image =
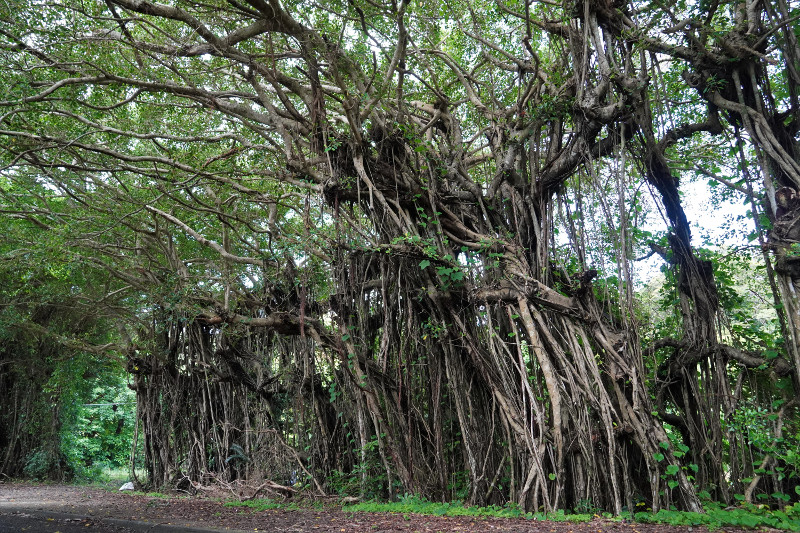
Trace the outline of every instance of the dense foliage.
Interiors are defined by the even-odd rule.
[[[60,415],[120,376],[109,369],[122,358],[136,398],[138,461],[152,484],[190,488],[211,479],[268,479],[274,487],[300,481],[315,490],[384,498],[404,494],[480,505],[513,503],[526,512],[593,507],[618,514],[637,505],[699,511],[701,498],[780,504],[798,499],[800,355],[800,199],[800,85],[799,8],[786,0],[482,1],[129,0],[13,1],[0,6],[0,190],[3,296],[0,399],[14,408],[0,417],[3,471],[15,475],[38,456],[42,473],[59,476],[61,425],[80,417]],[[702,238],[704,220],[689,220],[684,205],[687,185],[721,206],[744,203],[749,211],[727,222],[729,245]],[[645,256],[657,260],[664,280],[646,284]],[[118,461],[122,451],[102,445],[89,455]],[[110,429],[95,417],[97,439]]]
[[[132,393],[120,376],[124,367],[116,357],[101,348],[109,338],[109,323],[96,313],[82,307],[69,281],[83,278],[79,271],[68,266],[45,263],[33,264],[7,261],[0,265],[2,307],[0,311],[0,393],[4,407],[0,413],[0,470],[7,476],[26,476],[43,479],[57,479],[92,476],[101,467],[128,468],[135,417],[131,402]],[[20,250],[19,243],[10,238],[2,246],[7,258]],[[100,405],[83,405],[91,402],[104,402]]]

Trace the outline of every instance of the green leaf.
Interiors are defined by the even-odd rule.
[[[422,260],[419,264],[420,268],[423,269],[427,268],[431,263],[431,261],[426,259],[424,260]]]

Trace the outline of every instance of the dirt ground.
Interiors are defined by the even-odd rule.
[[[311,509],[298,511],[280,510],[253,511],[247,508],[224,506],[222,498],[206,496],[180,496],[164,498],[84,487],[63,485],[39,485],[16,483],[0,483],[0,521],[14,513],[45,511],[67,513],[98,522],[116,520],[129,520],[152,525],[147,528],[153,531],[166,530],[172,525],[223,531],[253,531],[306,533],[327,532],[367,532],[371,533],[392,532],[476,532],[480,531],[528,533],[686,533],[693,528],[620,522],[597,518],[591,522],[578,524],[517,519],[479,519],[468,517],[441,517],[388,513],[346,513],[332,503],[321,510]]]

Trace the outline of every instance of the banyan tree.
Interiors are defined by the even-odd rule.
[[[796,435],[800,363],[796,190],[800,188],[800,53],[796,31],[800,10],[788,0],[684,1],[459,1],[95,0],[40,2],[15,0],[0,7],[2,176],[0,202],[3,212],[26,227],[15,257],[24,257],[25,247],[46,246],[58,261],[82,265],[105,283],[101,296],[84,303],[116,322],[118,342],[106,348],[125,355],[138,405],[144,464],[152,483],[190,486],[209,477],[307,483],[312,489],[384,498],[404,493],[483,504],[515,502],[526,509],[666,507],[700,510],[700,493],[722,501],[792,491],[795,476],[775,440]],[[734,326],[726,308],[731,289],[717,278],[721,258],[699,250],[680,186],[700,177],[750,210],[737,224],[753,234],[751,250],[775,326],[762,338]],[[644,255],[655,257],[669,279],[671,327],[651,328],[638,296]],[[769,447],[734,429],[745,407],[768,416]]]

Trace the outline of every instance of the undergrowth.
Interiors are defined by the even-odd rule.
[[[736,527],[757,529],[764,528],[772,528],[791,531],[800,531],[800,502],[793,505],[788,505],[781,509],[770,509],[765,506],[759,506],[748,504],[733,509],[710,505],[706,507],[706,512],[702,513],[662,510],[655,514],[644,512],[635,513],[634,518],[637,522],[650,523],[658,523],[681,526],[705,526],[712,530],[723,527]]]
[[[712,530],[727,527],[747,528],[751,529],[772,528],[789,531],[800,532],[800,503],[785,506],[781,509],[770,509],[765,506],[745,505],[735,508],[723,508],[712,503],[707,505],[705,513],[662,510],[657,513],[643,512],[630,513],[625,511],[619,518],[603,512],[602,517],[609,520],[632,520],[643,523],[656,523],[680,526],[704,526]],[[552,513],[526,512],[513,503],[502,506],[493,505],[486,507],[465,506],[462,502],[432,502],[414,495],[405,495],[395,502],[381,502],[371,501],[342,506],[343,512],[388,512],[406,515],[413,514],[454,517],[463,516],[483,518],[520,518],[530,520],[564,522],[587,522],[600,515],[585,513],[572,513],[561,510]],[[256,511],[279,509],[292,511],[322,506],[320,502],[313,504],[307,501],[287,501],[265,498],[246,501],[232,501],[224,504],[230,507],[246,507]]]

